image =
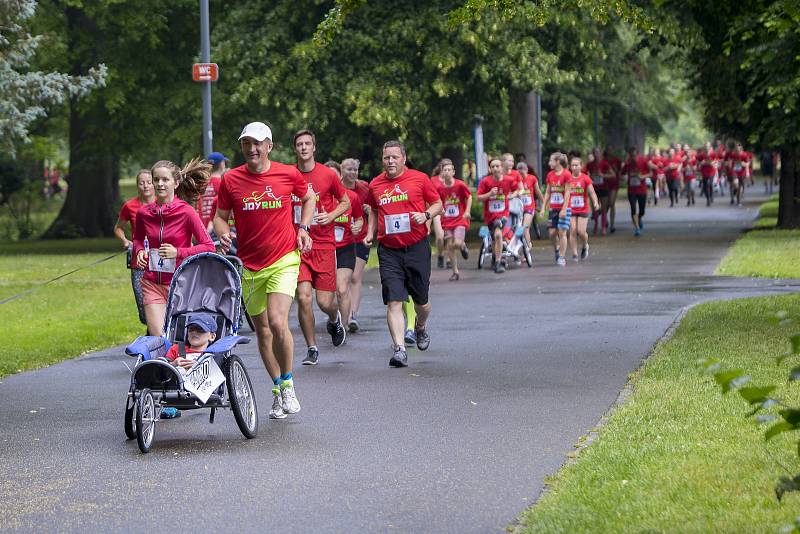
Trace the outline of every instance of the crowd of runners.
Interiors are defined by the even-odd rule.
[[[274,135],[268,125],[255,121],[245,126],[239,137],[244,164],[228,170],[229,159],[217,151],[182,168],[163,160],[137,174],[138,196],[124,204],[114,232],[130,250],[131,278],[142,320],[151,335],[162,335],[170,278],[181,261],[194,253],[216,250],[236,254],[243,264],[242,282],[246,309],[253,322],[259,353],[274,384],[271,418],[283,418],[300,410],[293,379],[293,338],[288,324],[292,301],[297,300],[298,320],[306,346],[303,365],[316,365],[321,356],[316,334],[314,303],[326,317],[326,329],[334,348],[344,344],[348,334],[358,332],[363,273],[375,247],[391,345],[390,367],[405,367],[408,363],[406,343],[426,351],[431,341],[426,326],[430,312],[429,289],[433,261],[429,235],[434,234],[437,268],[451,268],[450,282],[460,280],[459,261],[469,258],[466,236],[472,224],[472,202],[481,203],[486,234],[491,238],[492,267],[497,274],[507,270],[503,252],[511,233],[530,247],[532,230],[540,236],[537,221],[546,222],[556,265],[565,266],[569,255],[577,262],[589,258],[589,221],[595,234],[615,233],[617,195],[621,187],[627,188],[634,234],[641,235],[646,205],[664,203],[693,205],[698,194],[710,205],[716,196],[729,194],[731,204],[741,204],[744,186],[752,184],[752,157],[740,144],[693,149],[680,145],[642,155],[633,147],[623,159],[609,149],[586,154],[554,152],[548,159],[549,171],[541,181],[522,157],[507,154],[486,157],[490,172],[471,187],[457,178],[453,161],[442,158],[430,176],[407,166],[405,145],[392,139],[382,146],[382,172],[367,182],[359,178],[360,162],[354,158],[318,163],[314,132],[300,129],[291,139],[297,161],[291,165],[270,160]],[[124,232],[129,223],[131,239]]]

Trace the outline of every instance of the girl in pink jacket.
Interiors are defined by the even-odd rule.
[[[185,258],[198,253],[215,251],[214,245],[193,206],[200,193],[204,191],[209,179],[210,164],[194,158],[182,169],[173,163],[165,160],[156,162],[151,169],[156,201],[138,209],[134,237],[134,255],[138,267],[145,270],[142,285],[143,300],[149,335],[163,335],[164,322],[169,285],[176,269]]]

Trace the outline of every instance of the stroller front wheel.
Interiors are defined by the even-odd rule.
[[[124,419],[124,427],[126,436],[128,440],[136,439],[137,435],[136,430],[136,412],[137,404],[133,394],[127,398]]]
[[[246,438],[251,439],[256,436],[258,428],[258,418],[256,400],[252,385],[247,372],[240,358],[236,355],[232,355],[226,360],[225,371],[226,383],[232,409],[239,429]]]
[[[153,396],[150,390],[145,388],[141,392],[137,403],[136,424],[136,434],[138,445],[142,453],[148,453],[152,445],[155,432],[156,408]]]

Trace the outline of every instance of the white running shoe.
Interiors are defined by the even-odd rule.
[[[285,414],[294,414],[300,411],[301,409],[299,402],[295,394],[292,380],[284,380],[280,387],[280,393],[282,401],[282,407]]]
[[[282,419],[288,417],[284,410],[282,402],[281,390],[279,386],[275,386],[272,388],[273,398],[273,402],[272,407],[269,413],[269,419]]]

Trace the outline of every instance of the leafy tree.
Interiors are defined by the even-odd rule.
[[[720,134],[749,142],[759,147],[780,149],[782,163],[778,226],[785,228],[800,228],[800,103],[797,98],[800,93],[800,9],[796,2],[758,0],[754,1],[711,3],[697,0],[687,3],[681,2],[667,7],[681,6],[680,13],[691,34],[695,28],[701,40],[688,43],[692,46],[693,84],[704,105],[707,125]]]
[[[29,26],[37,7],[36,0],[11,0],[0,3],[0,143],[2,150],[13,155],[16,151],[16,144],[21,141],[28,141],[29,128],[33,122],[46,116],[48,107],[62,104],[66,98],[76,99],[87,94],[93,89],[104,85],[107,71],[102,63],[89,65],[84,75],[74,76],[58,72],[45,72],[31,69],[31,64],[45,37],[32,34]]]

